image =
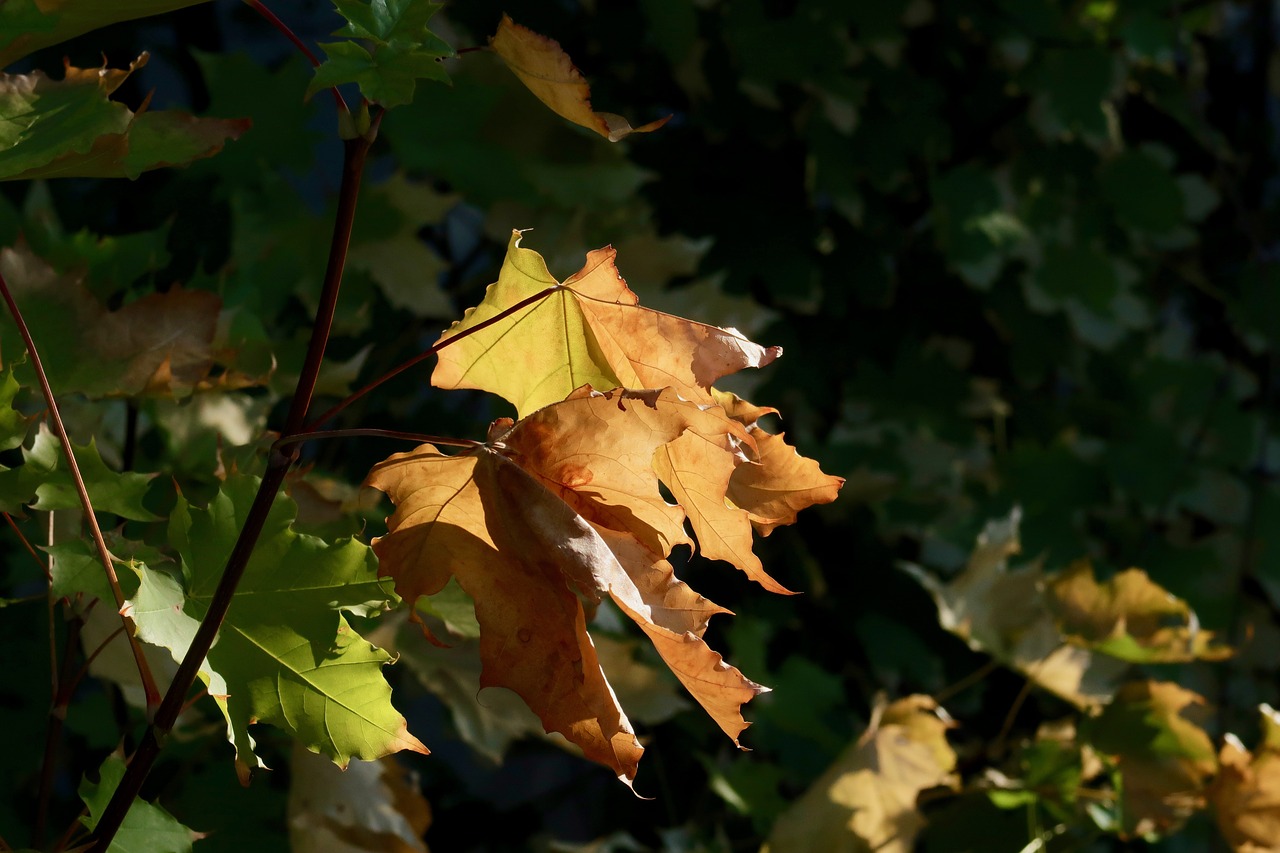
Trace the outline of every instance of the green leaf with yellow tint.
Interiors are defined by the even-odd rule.
[[[117,0],[110,2],[95,0],[8,0],[0,5],[0,69],[20,58],[42,48],[68,40],[83,33],[119,22],[160,14],[196,5],[207,0]]]
[[[426,749],[406,728],[404,718],[393,708],[382,668],[393,659],[354,632],[340,611],[369,616],[389,607],[395,599],[377,575],[376,561],[368,547],[351,538],[331,544],[291,530],[296,508],[291,499],[277,497],[216,641],[199,673],[226,718],[229,738],[235,744],[237,769],[244,780],[260,763],[248,726],[265,722],[283,729],[343,767],[353,758],[371,760],[405,749],[426,753]],[[181,578],[151,567],[143,568],[138,595],[130,602],[140,639],[167,648],[180,661],[206,611],[258,487],[257,477],[229,476],[207,508],[194,507],[181,498],[170,519],[169,539],[181,557]]]
[[[713,381],[747,367],[764,367],[782,354],[779,347],[761,347],[732,330],[715,327],[641,307],[614,263],[616,252],[610,246],[588,253],[585,266],[561,284],[551,275],[541,254],[521,247],[521,233],[514,231],[498,281],[487,289],[484,300],[443,333],[438,343],[478,325],[549,288],[553,292],[496,324],[442,349],[431,383],[439,388],[477,388],[496,393],[513,403],[522,417],[546,405],[565,399],[573,390],[587,384],[596,389],[670,387],[687,400],[709,404],[714,402],[710,392]]]

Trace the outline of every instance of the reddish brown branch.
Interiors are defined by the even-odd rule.
[[[49,417],[59,440],[97,552],[105,572],[128,636],[133,654],[146,695],[148,715],[157,707],[160,697],[148,665],[138,642],[129,628],[131,621],[124,613],[125,601],[112,560],[104,539],[55,399],[41,360],[24,318],[15,301],[4,278],[0,274],[0,291],[14,320],[25,346],[48,408]]]
[[[303,54],[314,68],[322,63],[300,38],[287,25],[259,0],[243,0],[249,6],[281,33]],[[342,95],[336,87],[331,87],[330,91],[340,112],[348,113],[349,109]]]
[[[187,695],[224,620],[279,489],[296,456],[276,450],[271,453],[264,476],[204,616],[170,686],[92,834],[91,852],[105,853],[152,768],[164,741],[185,705]],[[372,120],[369,133],[344,142],[343,176],[322,293],[306,358],[292,401],[282,436],[286,438],[300,431],[312,398],[336,308],[366,158],[381,119],[381,111]]]
[[[344,399],[307,424],[305,430],[312,433],[317,427],[330,420],[360,398],[401,373],[418,364],[450,345],[505,319],[518,311],[538,302],[560,289],[561,284],[547,288],[518,302],[492,317],[439,342],[390,370]]]

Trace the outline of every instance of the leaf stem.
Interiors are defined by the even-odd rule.
[[[427,443],[466,448],[470,449],[483,446],[482,442],[472,440],[401,431],[373,428],[355,428],[347,429],[306,431],[278,440],[272,447],[277,448],[286,445],[324,439],[356,437],[378,437],[423,443]]]
[[[516,312],[540,301],[558,290],[562,289],[562,284],[547,288],[518,302],[483,322],[442,340],[390,370],[360,389],[345,398],[306,425],[306,431],[312,432],[318,426],[330,420],[365,395],[406,370],[420,363],[450,345],[505,319]]]
[[[245,0],[243,1],[281,33],[304,55],[313,67],[318,67],[322,63],[300,38],[279,18],[259,0]],[[331,87],[330,91],[340,112],[349,113],[349,108],[339,90],[335,87]]]
[[[273,450],[261,482],[208,607],[171,684],[93,832],[90,852],[105,853],[151,770],[167,736],[186,703],[186,698],[227,614],[235,592],[262,531],[272,504],[297,454]],[[322,293],[307,354],[281,437],[288,438],[300,431],[312,399],[336,309],[364,166],[384,111],[374,114],[368,133],[345,141],[342,181]]]
[[[125,600],[109,553],[56,402],[41,360],[29,330],[4,278],[0,274],[0,292],[14,320],[27,351],[47,405],[50,419],[58,437],[94,543],[105,572],[123,622],[146,695],[148,718],[159,703],[160,696],[146,660],[130,626],[132,621],[124,612]]]
[[[68,707],[73,694],[75,681],[70,672],[83,621],[77,616],[70,621],[62,662],[58,688],[48,714],[48,721],[41,774],[39,782],[33,833],[33,847],[40,848],[44,844],[48,810],[54,775],[58,745],[61,739]]]

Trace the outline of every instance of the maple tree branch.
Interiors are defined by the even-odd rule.
[[[562,285],[554,285],[526,298],[507,308],[490,318],[437,343],[388,371],[384,374],[345,398],[306,425],[305,431],[311,432],[316,427],[331,419],[368,393],[401,373],[418,364],[450,345],[505,319],[516,312],[540,301],[563,287]]]
[[[105,853],[158,757],[164,742],[186,704],[186,698],[228,612],[236,590],[263,529],[270,509],[297,454],[272,450],[259,487],[200,624],[167,691],[92,834],[90,852]],[[343,173],[323,288],[306,357],[291,403],[281,438],[287,438],[301,431],[314,391],[335,314],[364,166],[384,112],[380,111],[372,117],[368,133],[344,141]]]
[[[259,0],[245,0],[243,1],[282,34],[301,52],[314,68],[319,67],[321,62],[300,38],[277,16]],[[340,91],[335,87],[329,87],[336,105],[340,112],[349,113],[349,109]]]
[[[472,440],[438,436],[409,432],[372,428],[354,428],[349,429],[304,431],[276,441],[272,448],[314,440],[335,438],[358,437],[381,437],[423,443],[427,443],[468,448],[482,447],[484,443]]]
[[[108,550],[55,399],[41,360],[29,330],[4,278],[0,274],[0,292],[14,320],[25,346],[48,408],[49,416],[60,443],[96,549],[115,599],[122,622],[128,629],[132,621],[124,612],[125,599]],[[146,696],[148,717],[156,707],[161,697],[139,643],[131,630],[126,630]]]
[[[83,621],[80,617],[74,617],[70,623],[61,666],[61,674],[58,680],[59,686],[55,693],[48,715],[49,721],[46,730],[46,737],[37,797],[32,846],[38,848],[44,845],[49,801],[51,797],[58,744],[61,740],[67,712],[78,679],[70,678],[70,672]],[[116,632],[125,630],[123,624]]]

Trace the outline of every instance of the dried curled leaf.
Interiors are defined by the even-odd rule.
[[[708,404],[715,403],[710,390],[714,381],[747,367],[763,367],[781,355],[781,347],[762,348],[731,329],[723,329],[643,308],[616,268],[612,246],[588,252],[585,267],[560,285],[537,252],[520,247],[521,233],[513,230],[499,280],[488,288],[484,300],[441,335],[440,342],[480,324],[548,288],[555,288],[550,295],[444,349],[430,381],[439,388],[475,388],[496,393],[513,403],[521,416],[563,399],[575,389],[587,384],[597,389],[670,387],[687,400]]]
[[[1121,659],[1139,663],[1182,662],[1198,659],[1219,660],[1231,656],[1232,649],[1219,645],[1213,632],[1201,630],[1195,615],[1188,604],[1151,581],[1144,571],[1132,567],[1101,583],[1096,580],[1092,566],[1086,559],[1074,563],[1049,581],[1046,588],[1046,600],[1061,629],[1070,641]]]
[[[481,686],[505,686],[520,695],[551,732],[556,730],[629,783],[643,751],[604,674],[587,629],[581,598],[597,603],[607,596],[643,630],[673,673],[734,741],[746,727],[740,706],[765,690],[727,664],[701,640],[710,616],[725,611],[678,581],[665,557],[674,546],[688,541],[683,529],[684,511],[663,501],[651,462],[657,449],[688,431],[715,442],[742,429],[717,407],[702,408],[670,390],[602,393],[583,389],[561,403],[545,407],[515,424],[496,422],[486,446],[450,458],[429,444],[392,457],[372,469],[367,483],[389,494],[396,506],[386,535],[373,543],[384,573],[395,578],[397,590],[408,601],[439,592],[452,576],[475,601],[483,666]]]
[[[863,736],[845,752],[775,824],[764,850],[768,853],[806,853],[819,850],[834,853],[909,853],[925,821],[915,804],[920,791],[939,786],[955,787],[956,757],[944,734],[952,723],[929,696],[910,696],[883,707]]]
[[[516,24],[505,13],[496,33],[490,40],[491,47],[534,95],[556,113],[569,121],[594,131],[615,142],[632,133],[650,132],[665,125],[670,116],[633,128],[624,117],[611,113],[593,111],[590,101],[590,88],[585,78],[557,42]]]

